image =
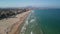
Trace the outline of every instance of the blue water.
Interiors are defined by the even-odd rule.
[[[60,34],[60,9],[48,9],[44,10],[33,10],[30,14],[28,18],[27,18],[23,27],[22,26],[21,34]]]

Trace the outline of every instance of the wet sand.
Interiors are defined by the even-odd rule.
[[[9,18],[1,20],[0,21],[0,34],[19,34],[20,30],[20,26],[24,21],[28,15],[29,15],[30,11],[28,11],[17,15],[13,18]]]

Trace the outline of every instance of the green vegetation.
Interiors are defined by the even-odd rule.
[[[11,17],[11,16],[16,15],[21,13],[26,12],[26,9],[14,8],[2,8],[4,9],[0,8],[0,19]]]

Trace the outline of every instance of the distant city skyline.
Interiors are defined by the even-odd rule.
[[[25,7],[29,6],[38,7],[56,7],[60,8],[60,0],[0,0],[0,7]]]

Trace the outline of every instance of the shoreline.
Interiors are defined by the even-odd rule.
[[[21,26],[24,21],[30,13],[31,11],[30,10],[25,12],[24,12],[15,16],[17,18],[9,18],[1,20],[0,21],[0,34],[18,34]]]
[[[19,34],[24,21],[27,17],[29,15],[30,11],[26,11],[28,12],[23,16],[25,17],[20,17],[21,19],[19,21],[12,25],[11,30],[11,31],[7,33],[9,34]]]

